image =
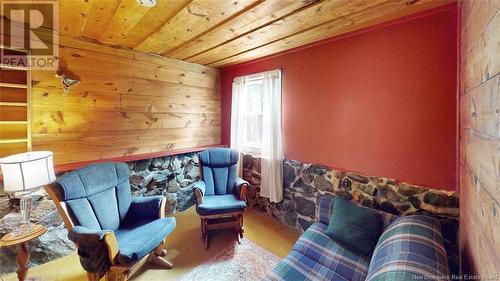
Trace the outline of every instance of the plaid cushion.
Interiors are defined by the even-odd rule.
[[[322,281],[326,280],[341,281],[350,281],[330,268],[326,267],[304,255],[294,250],[292,250],[288,256],[279,263],[265,279],[269,281],[285,280],[290,281],[303,281],[307,280],[314,281]]]
[[[364,280],[367,274],[369,262],[366,258],[361,257],[345,248],[326,235],[325,232],[327,225],[320,223],[315,223],[308,228],[298,240],[293,249],[320,264],[334,271],[348,280],[358,281],[356,280]]]
[[[384,280],[423,280],[430,277],[444,277],[449,275],[446,251],[443,245],[443,238],[441,234],[439,221],[426,216],[414,215],[399,218],[385,230],[381,236],[373,254],[369,269],[367,280],[373,281]]]

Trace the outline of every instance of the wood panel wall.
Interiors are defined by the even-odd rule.
[[[212,68],[130,50],[112,48],[72,39],[60,38],[60,69],[69,75],[79,79],[81,83],[71,88],[67,96],[63,95],[61,79],[56,77],[56,71],[32,71],[32,134],[33,150],[49,150],[54,152],[56,164],[67,163],[184,149],[220,144],[220,113],[219,70]]]
[[[469,1],[463,0],[461,4],[461,55],[460,128],[460,185],[461,209],[460,228],[462,267],[464,272],[498,277],[500,261],[500,73],[500,1],[496,0],[484,1]]]

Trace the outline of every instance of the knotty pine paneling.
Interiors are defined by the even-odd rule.
[[[73,39],[61,38],[60,57],[60,66],[63,71],[73,77],[77,77],[81,83],[71,88],[67,96],[63,95],[62,84],[55,71],[32,71],[32,137],[34,150],[50,150],[54,152],[56,164],[60,164],[181,149],[186,149],[204,146],[220,144],[220,113],[219,70],[195,64],[129,50],[113,48]]]
[[[500,125],[500,65],[498,56],[500,44],[500,2],[494,0],[488,1],[461,1],[461,53],[460,140],[460,191],[461,203],[460,228],[461,260],[463,272],[486,276],[498,276],[498,266],[500,262]]]

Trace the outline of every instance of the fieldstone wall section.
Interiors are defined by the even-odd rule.
[[[170,214],[187,209],[195,204],[194,195],[192,189],[194,183],[199,180],[199,171],[198,156],[194,153],[129,162],[131,191],[134,196],[144,196],[163,195],[167,197],[166,214]],[[32,193],[34,205],[30,221],[48,226],[48,231],[43,235],[29,243],[31,255],[30,266],[36,266],[67,255],[76,249],[73,243],[67,237],[67,231],[64,227],[62,219],[54,203],[43,189]],[[0,195],[0,237],[14,230],[20,221],[19,204],[20,197],[10,197],[6,195]],[[16,271],[16,261],[17,249],[14,247],[0,248],[0,275]]]
[[[278,203],[271,203],[265,198],[259,196],[260,190],[260,159],[249,155],[243,155],[243,176],[251,185],[249,195],[250,206],[263,211],[285,224],[302,231],[306,230],[312,223],[318,220],[319,214],[319,202],[322,197],[336,195],[364,206],[402,216],[412,214],[423,214],[433,216],[441,222],[443,234],[449,257],[449,261],[452,272],[458,272],[458,252],[457,241],[459,206],[459,198],[456,193],[431,189],[402,182],[387,178],[370,176],[349,172],[333,170],[327,167],[315,164],[302,163],[298,161],[290,160],[284,160],[284,200]]]
[[[163,195],[167,197],[166,214],[172,214],[178,211],[184,211],[195,204],[193,189],[193,184],[200,179],[199,174],[199,165],[197,153],[188,153],[179,155],[129,162],[130,174],[130,183],[133,196],[144,196]]]

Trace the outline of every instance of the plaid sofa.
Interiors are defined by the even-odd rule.
[[[311,225],[300,237],[287,257],[279,263],[265,279],[270,281],[283,280],[297,281],[302,280],[343,280],[358,281],[365,280],[376,281],[425,280],[430,277],[440,276],[444,277],[449,275],[446,252],[444,248],[439,223],[434,219],[424,216],[415,215],[400,218],[391,214],[380,212],[384,219],[384,230],[371,257],[363,257],[345,248],[325,234],[332,211],[334,201],[334,197],[323,197],[320,203],[319,221]]]

